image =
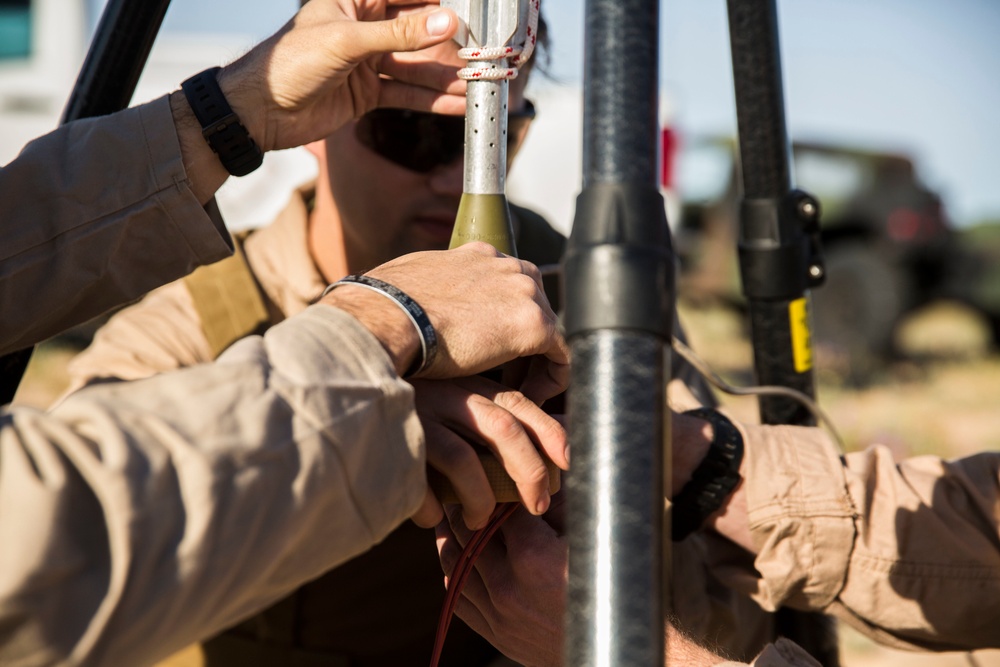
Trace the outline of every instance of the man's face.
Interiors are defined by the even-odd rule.
[[[356,132],[356,123],[351,123],[326,139],[326,151],[332,196],[340,215],[349,266],[354,270],[366,270],[401,255],[417,251],[447,249],[463,188],[463,160],[460,155],[449,163],[434,167],[424,173],[406,168],[378,154],[360,142]],[[513,113],[524,109],[523,85],[518,81],[510,85],[509,106]],[[460,121],[456,131],[465,135]]]

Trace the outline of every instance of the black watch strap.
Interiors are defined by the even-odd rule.
[[[741,433],[728,418],[712,408],[699,408],[683,413],[709,422],[713,427],[713,439],[706,456],[693,473],[691,479],[674,498],[672,504],[672,541],[681,541],[700,528],[705,521],[720,508],[741,480],[739,469],[744,453],[744,445]]]
[[[244,176],[258,168],[263,163],[263,154],[227,101],[216,79],[220,67],[214,67],[195,75],[182,84],[182,89],[202,129],[203,136],[229,173],[236,176]]]

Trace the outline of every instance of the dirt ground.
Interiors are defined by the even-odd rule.
[[[898,457],[927,454],[951,457],[983,450],[1000,450],[1000,355],[988,345],[985,326],[961,307],[942,303],[915,315],[901,329],[899,339],[910,360],[892,364],[870,386],[862,389],[844,387],[835,374],[825,369],[821,354],[817,358],[819,402],[831,415],[851,451],[877,442],[890,446]],[[693,348],[730,382],[743,384],[750,378],[751,350],[739,316],[715,308],[695,308],[681,304],[681,311]],[[1000,667],[1000,651],[979,651],[972,657],[966,654],[924,654],[884,649],[845,627],[840,633],[845,667],[915,667],[975,665]],[[61,393],[66,383],[65,365],[74,352],[50,343],[37,350],[16,402],[45,407]],[[723,403],[739,417],[751,421],[757,420],[755,399],[723,397]],[[190,652],[171,667],[195,665],[201,661]]]

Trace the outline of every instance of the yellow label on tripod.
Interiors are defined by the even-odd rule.
[[[813,364],[811,340],[811,334],[807,301],[806,297],[790,302],[789,307],[789,317],[795,372],[802,373],[809,371]]]

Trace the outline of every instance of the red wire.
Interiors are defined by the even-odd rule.
[[[466,580],[471,573],[475,562],[491,538],[504,522],[518,507],[518,503],[505,503],[497,507],[486,526],[475,532],[472,538],[463,550],[449,580],[446,596],[439,619],[430,666],[434,667],[438,665],[449,626]]]

